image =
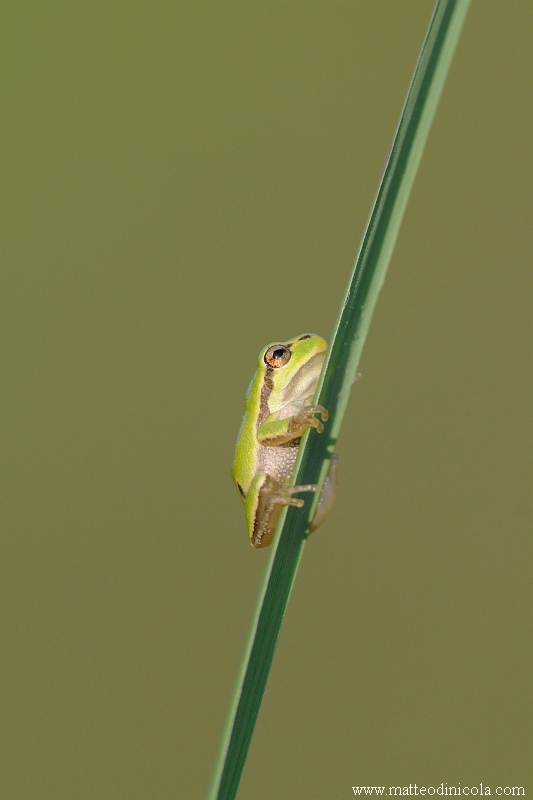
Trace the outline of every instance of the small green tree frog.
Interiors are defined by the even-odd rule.
[[[251,546],[262,548],[271,545],[282,507],[288,505],[303,507],[303,499],[292,497],[296,493],[316,491],[317,485],[288,486],[296,459],[301,437],[308,428],[313,427],[320,433],[324,430],[323,422],[327,421],[328,413],[322,406],[311,404],[327,350],[327,344],[319,335],[305,334],[288,341],[268,345],[259,353],[258,366],[247,393],[244,414],[238,437],[232,470],[232,477],[243,499]],[[333,455],[311,528],[316,529],[328,514],[334,502],[336,487],[337,455]]]

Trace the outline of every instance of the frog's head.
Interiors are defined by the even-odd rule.
[[[310,402],[315,390],[327,350],[327,344],[320,336],[313,334],[304,334],[285,342],[270,344],[262,350],[259,356],[259,370],[264,373],[263,386],[268,395],[267,401],[270,413],[283,409],[282,416],[290,416],[306,402]]]

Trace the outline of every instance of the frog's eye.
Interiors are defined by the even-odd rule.
[[[278,368],[287,364],[291,357],[291,351],[283,345],[274,345],[268,349],[264,357],[265,363],[274,368]]]

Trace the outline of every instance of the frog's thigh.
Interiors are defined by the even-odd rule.
[[[331,458],[328,471],[317,506],[316,510],[310,530],[310,533],[320,526],[331,510],[334,504],[336,495],[337,483],[338,456],[335,452]]]
[[[284,486],[269,474],[259,472],[253,479],[245,499],[245,511],[251,544],[255,547],[260,548],[269,546],[274,536],[282,507],[288,505],[301,507],[305,504],[301,498],[293,498],[293,494],[303,491],[314,491],[317,487],[308,485],[302,486]]]
[[[275,501],[275,493],[281,488],[281,484],[267,473],[262,472],[255,475],[253,479],[245,499],[245,511],[248,527],[250,541],[253,546],[259,548],[269,546],[273,538],[282,506]]]

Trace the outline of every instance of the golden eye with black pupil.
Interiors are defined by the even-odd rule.
[[[265,363],[274,368],[278,368],[287,364],[291,357],[291,353],[289,349],[283,345],[272,345],[267,351],[264,357]]]

